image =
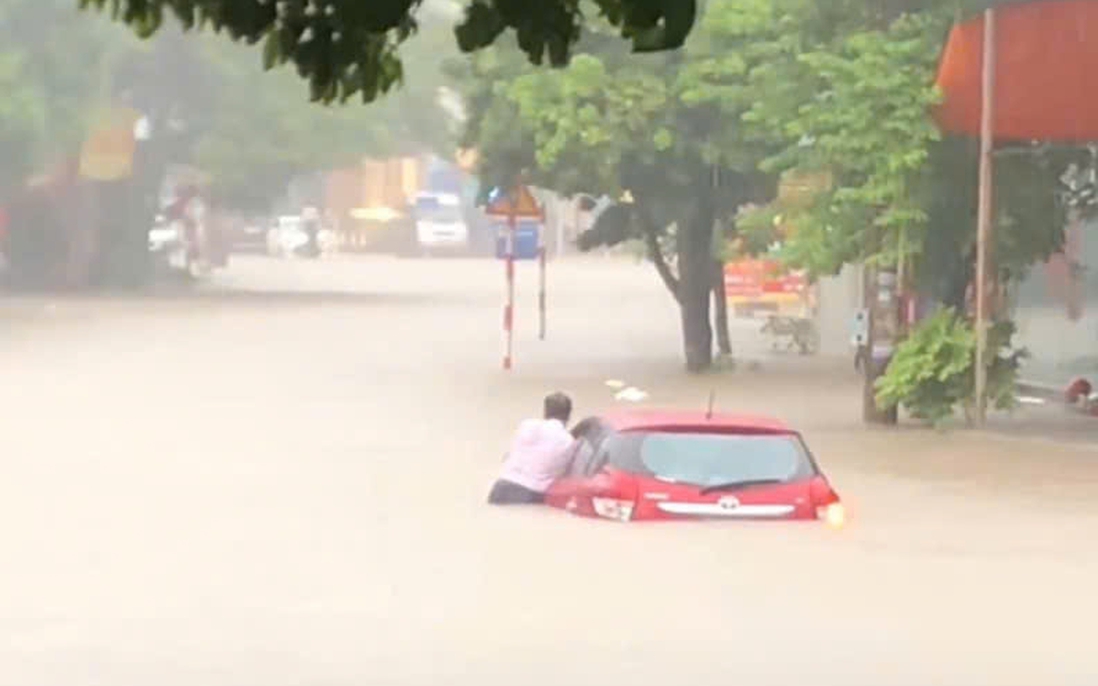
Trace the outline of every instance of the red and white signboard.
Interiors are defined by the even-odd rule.
[[[787,270],[779,262],[772,260],[742,260],[726,265],[724,276],[725,294],[733,312],[738,316],[755,316],[771,314],[784,314],[797,317],[805,307],[809,284],[805,272]]]
[[[742,298],[761,297],[767,294],[801,294],[807,289],[807,278],[803,272],[785,271],[777,261],[767,260],[743,260],[726,265],[724,280],[726,295],[731,298],[737,297]]]

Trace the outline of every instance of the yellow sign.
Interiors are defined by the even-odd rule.
[[[141,116],[140,112],[127,108],[115,108],[105,117],[105,121],[96,128],[82,146],[79,163],[79,175],[84,178],[100,181],[113,181],[127,178],[133,174],[133,162],[136,146],[135,127]]]
[[[784,174],[779,183],[778,200],[781,205],[787,207],[803,207],[810,203],[820,193],[830,189],[832,184],[832,176],[827,170],[820,172],[795,172]]]
[[[513,216],[517,219],[542,219],[542,212],[540,206],[527,187],[523,185],[513,194],[517,196],[512,207],[512,198],[505,194],[501,194],[499,198],[490,203],[486,209],[486,215],[497,218],[508,218]]]

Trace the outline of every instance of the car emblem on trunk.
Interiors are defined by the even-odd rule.
[[[733,510],[739,507],[740,503],[738,499],[732,496],[727,496],[720,499],[717,504],[723,510]]]

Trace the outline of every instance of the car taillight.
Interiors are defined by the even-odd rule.
[[[846,517],[845,509],[838,495],[830,485],[826,479],[821,476],[816,478],[811,486],[812,500],[816,508],[817,519],[825,522],[832,527],[840,527],[845,523]]]
[[[601,517],[623,522],[629,521],[633,513],[634,505],[632,501],[624,500],[616,498],[600,497],[594,497],[592,500],[593,508],[596,514]]]

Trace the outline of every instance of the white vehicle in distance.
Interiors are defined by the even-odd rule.
[[[268,235],[268,250],[271,256],[287,258],[292,255],[293,251],[305,243],[307,239],[303,230],[301,217],[297,215],[283,215],[276,218],[275,222]]]
[[[273,256],[285,258],[302,255],[305,247],[309,240],[305,225],[306,221],[320,221],[313,218],[300,215],[283,215],[278,217],[274,226],[268,235],[268,251]],[[322,255],[333,251],[335,246],[335,236],[331,230],[321,227],[316,238]]]
[[[460,195],[448,193],[424,193],[417,194],[413,208],[415,227],[416,244],[421,254],[428,255],[438,252],[464,251],[468,248],[469,232],[462,209]]]

